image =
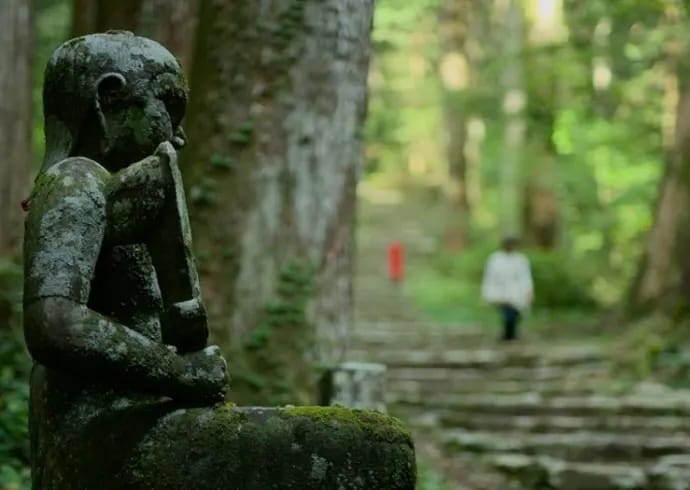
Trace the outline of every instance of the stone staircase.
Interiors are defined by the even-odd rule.
[[[470,328],[457,329],[410,323],[360,322],[356,329],[350,359],[387,364],[387,402],[391,413],[400,417],[413,427],[418,446],[448,478],[454,490],[558,489],[563,490],[667,490],[690,489],[690,393],[651,383],[631,384],[616,377],[607,358],[606,344],[603,340],[529,339],[508,346],[492,339],[494,333]]]

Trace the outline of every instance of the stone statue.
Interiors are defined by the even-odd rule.
[[[191,249],[191,237],[176,152],[186,141],[180,125],[188,102],[186,84],[176,59],[161,45],[121,30],[72,39],[57,49],[46,66],[44,91],[46,155],[28,205],[25,239],[24,327],[27,344],[35,363],[31,381],[30,424],[34,489],[376,489],[414,489],[414,453],[410,436],[395,420],[378,413],[334,407],[238,408],[224,402],[227,384],[226,364],[217,346],[207,346],[208,327]]]

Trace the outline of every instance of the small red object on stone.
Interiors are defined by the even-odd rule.
[[[389,279],[394,282],[399,282],[403,280],[404,276],[404,249],[401,243],[395,241],[390,244],[388,248],[388,271]]]
[[[30,197],[21,201],[21,207],[24,212],[28,212],[31,199]]]

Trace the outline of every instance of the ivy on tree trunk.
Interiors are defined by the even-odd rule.
[[[228,349],[236,399],[245,403],[299,403],[315,397],[314,363],[340,360],[346,347],[352,312],[353,221],[356,198],[355,193],[362,160],[361,128],[366,114],[368,65],[374,0],[245,0],[232,2],[214,1],[202,2],[191,83],[192,97],[186,127],[190,145],[183,157],[203,289],[209,311],[214,338]]]

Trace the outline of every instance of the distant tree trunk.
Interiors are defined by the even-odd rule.
[[[141,18],[138,29],[138,33],[158,41],[178,57],[182,66],[187,74],[191,73],[192,58],[199,6],[200,0],[144,0]]]
[[[240,0],[233,2],[202,2],[191,83],[193,90],[187,126],[190,145],[183,158],[203,287],[215,339],[229,349],[236,398],[243,402],[280,403],[314,401],[313,362],[339,360],[348,338],[352,309],[353,223],[356,185],[362,161],[361,128],[365,118],[367,99],[367,74],[374,0]]]
[[[489,118],[484,112],[486,105],[477,102],[495,97],[496,89],[496,80],[488,65],[490,54],[496,54],[497,38],[496,33],[492,27],[492,2],[469,0],[471,5],[467,26],[467,38],[465,42],[465,52],[468,60],[470,84],[467,100],[465,100],[466,130],[465,157],[465,188],[470,214],[473,209],[473,204],[480,201],[482,192],[481,170],[482,158],[482,145],[486,136],[486,129],[485,120]]]
[[[76,37],[95,32],[103,32],[110,29],[117,29],[133,31],[137,30],[141,12],[142,0],[74,0],[72,23],[72,35]]]
[[[0,68],[0,144],[3,153],[0,162],[0,256],[8,256],[15,252],[22,235],[22,211],[19,203],[26,197],[28,175],[31,157],[31,103],[33,32],[32,13],[32,2],[28,0],[1,0],[0,5]]]
[[[72,27],[72,36],[77,36],[114,29],[128,30],[158,41],[178,57],[184,69],[189,73],[200,0],[74,0]]]
[[[558,156],[553,140],[556,117],[566,98],[561,59],[568,36],[568,29],[564,21],[563,0],[551,0],[546,10],[541,3],[533,2],[527,4],[526,16],[529,20],[524,58],[527,72],[534,75],[527,78],[527,102],[526,115],[528,122],[527,138],[529,150],[523,165],[524,198],[523,203],[523,237],[526,244],[543,248],[554,248],[558,243],[561,232],[559,205],[556,189],[556,168]]]
[[[640,265],[638,275],[631,292],[629,309],[632,314],[641,313],[655,309],[686,315],[690,314],[690,255],[686,252],[690,247],[690,65],[685,54],[674,60],[677,84],[667,83],[667,90],[677,91],[677,95],[668,97],[677,100],[676,121],[673,136],[674,143],[669,155],[666,171],[662,182],[653,225],[648,237],[644,255]]]
[[[468,161],[465,151],[467,140],[467,123],[463,97],[467,91],[470,81],[470,65],[465,50],[465,46],[468,34],[468,24],[471,5],[467,0],[446,1],[441,7],[439,17],[442,52],[439,66],[440,70],[444,102],[443,108],[446,134],[446,155],[450,182],[449,189],[451,209],[451,215],[446,227],[446,246],[450,249],[458,250],[464,247],[468,239],[471,209],[468,196],[467,169]]]
[[[553,179],[549,168],[542,170],[546,174],[538,175],[541,170],[535,170],[535,174],[530,176],[525,187],[524,210],[524,242],[529,245],[547,249],[552,249],[557,247],[560,228],[560,221],[558,201],[553,186]],[[546,167],[554,164],[552,155],[545,155]],[[541,180],[542,176],[546,179]]]
[[[521,234],[522,184],[521,165],[523,157],[526,127],[524,114],[527,100],[522,59],[524,44],[524,31],[523,13],[518,0],[504,0],[498,2],[498,15],[503,34],[501,47],[503,67],[502,80],[503,94],[504,136],[500,178],[500,216],[501,230],[504,235],[517,235]]]

